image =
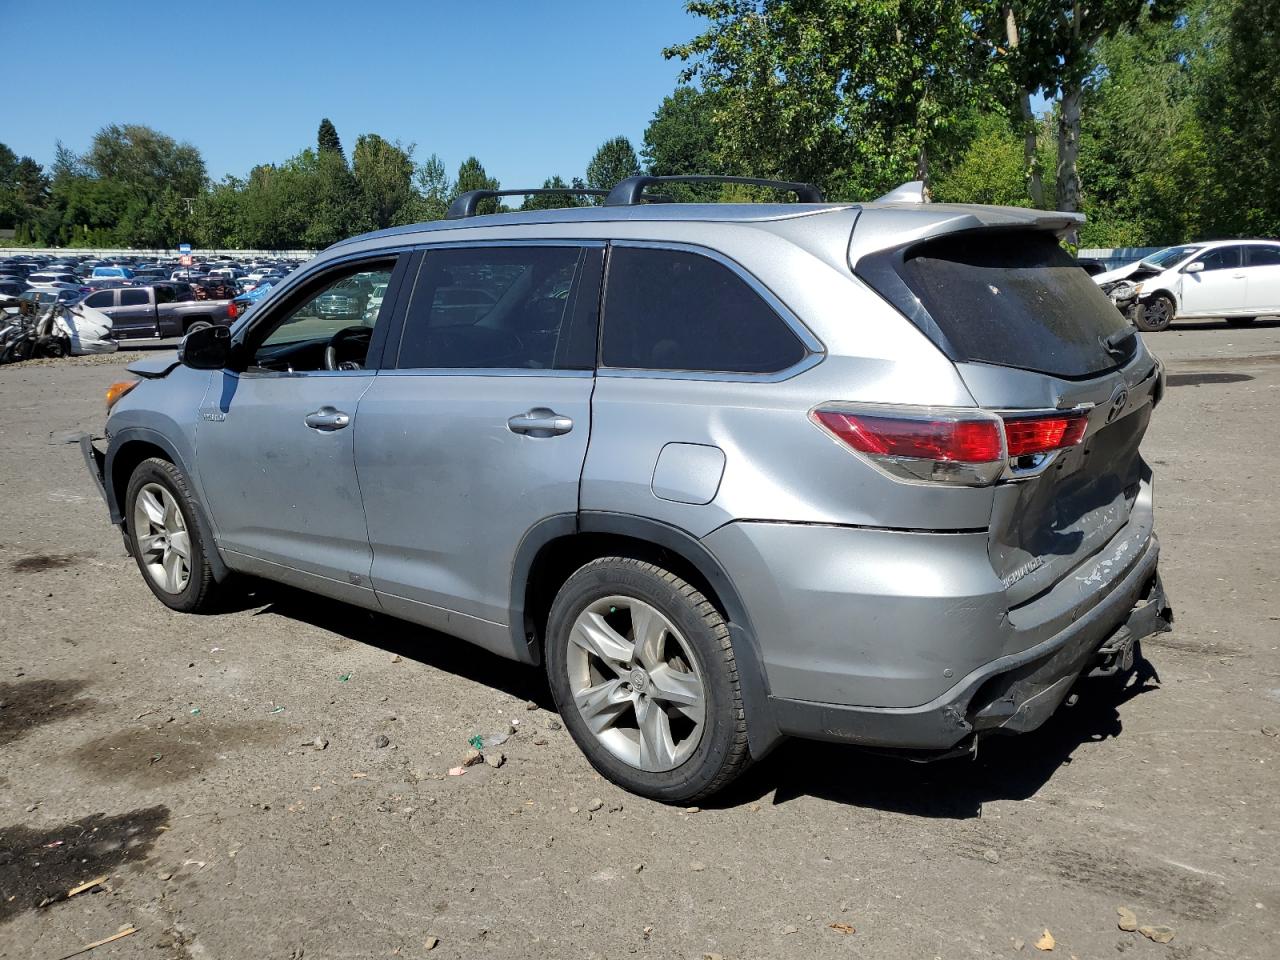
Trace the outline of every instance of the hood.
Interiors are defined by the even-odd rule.
[[[1099,285],[1109,283],[1128,278],[1132,274],[1138,269],[1140,262],[1139,260],[1124,266],[1095,275],[1091,278]]]
[[[177,351],[172,351],[149,356],[132,364],[127,367],[128,371],[146,379],[162,378],[179,365]]]

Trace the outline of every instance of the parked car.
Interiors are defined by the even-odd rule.
[[[238,572],[282,581],[449,633],[505,657],[544,667],[567,729],[599,772],[630,791],[685,804],[722,788],[785,735],[917,750],[923,759],[972,750],[978,737],[1036,729],[1085,675],[1126,676],[1141,638],[1169,625],[1153,526],[1151,471],[1138,449],[1166,383],[1161,365],[1058,241],[1083,218],[1040,210],[902,202],[826,204],[813,186],[783,183],[805,202],[793,205],[643,203],[646,190],[671,178],[630,177],[599,206],[473,217],[484,190],[460,197],[445,221],[384,230],[329,247],[233,325],[188,333],[177,358],[152,358],[129,368],[141,379],[112,387],[105,450],[83,441],[86,460],[150,590],[175,611],[207,610]],[[387,285],[372,327],[327,304]]]
[[[0,276],[0,309],[13,309],[18,307],[20,295],[29,289],[27,284],[23,281]]]
[[[27,282],[33,287],[54,287],[58,285],[65,287],[81,287],[81,280],[75,274],[67,272],[49,271],[42,271],[28,275]]]
[[[80,290],[73,288],[59,288],[41,287],[29,289],[19,295],[19,308],[22,309],[24,304],[28,310],[34,310],[55,301],[66,304],[76,303],[83,299],[84,295]]]
[[[1228,240],[1177,246],[1164,249],[1136,263],[1095,276],[1094,280],[1109,294],[1120,284],[1131,284],[1143,307],[1136,321],[1140,329],[1153,332],[1166,329],[1174,319],[1225,318],[1230,325],[1247,325],[1261,315],[1280,314],[1280,242],[1261,240]]]
[[[227,324],[230,319],[225,301],[197,300],[186,284],[161,283],[150,286],[134,286],[103,290],[89,294],[85,301],[86,305],[102,312],[112,320],[112,338],[121,339],[174,337],[217,324]]]
[[[107,265],[105,266],[95,266],[90,275],[90,279],[130,279],[134,276],[132,270],[127,267],[120,265]]]

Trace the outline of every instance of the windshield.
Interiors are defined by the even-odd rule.
[[[1199,246],[1183,245],[1164,249],[1142,260],[1140,264],[1165,269],[1201,249]]]

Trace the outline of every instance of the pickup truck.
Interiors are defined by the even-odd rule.
[[[228,325],[232,320],[227,300],[197,300],[187,283],[157,283],[152,285],[123,287],[96,291],[86,298],[85,304],[111,317],[113,339],[162,338],[182,336],[191,330],[219,324]]]

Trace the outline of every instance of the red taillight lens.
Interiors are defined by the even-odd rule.
[[[914,458],[951,463],[990,463],[1003,458],[999,423],[993,419],[928,418],[909,416],[883,416],[835,410],[816,410],[813,415],[827,430],[856,450],[874,456]]]
[[[233,301],[228,303],[227,308],[227,314],[228,318],[233,320],[237,318],[239,313],[238,307],[236,303]]]
[[[1075,414],[1024,418],[1005,418],[1005,432],[1007,440],[1008,457],[1015,458],[1044,453],[1073,446],[1082,441],[1089,421],[1086,413]]]

